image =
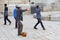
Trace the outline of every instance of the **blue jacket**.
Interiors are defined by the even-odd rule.
[[[41,12],[40,14],[41,10],[39,7],[37,10],[36,8],[36,16],[38,20],[40,18],[41,20]]]
[[[13,15],[15,19],[17,15],[17,9],[15,8],[13,12]]]

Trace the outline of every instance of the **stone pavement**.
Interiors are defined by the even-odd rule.
[[[36,23],[38,21],[31,16],[33,15],[23,15],[24,17],[24,21],[22,22],[24,26],[23,27],[23,32],[27,32],[27,37],[17,36],[17,29],[15,29],[14,25],[15,27],[14,23],[15,24],[14,20],[15,21],[13,17],[14,16],[11,16],[9,17],[12,22],[12,24],[10,26],[8,22],[7,21],[7,25],[3,25],[4,23],[3,18],[0,19],[0,40],[60,40],[60,22],[56,21],[57,22],[53,21],[42,21],[46,29],[45,31],[43,30],[42,29],[40,23],[37,27],[38,29],[37,30],[33,29],[33,27]]]

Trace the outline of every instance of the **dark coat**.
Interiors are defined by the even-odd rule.
[[[28,10],[23,10],[17,9],[17,13],[16,20],[24,21],[23,20],[23,12],[27,11]]]
[[[8,7],[5,7],[4,12],[4,16],[8,16]]]

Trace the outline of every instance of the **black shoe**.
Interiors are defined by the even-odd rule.
[[[22,34],[18,34],[18,36],[22,36]]]
[[[14,28],[17,29],[17,27]]]
[[[42,30],[47,30],[45,28]]]
[[[35,26],[34,29],[37,29]]]
[[[6,25],[5,23],[4,25]]]
[[[11,25],[11,22],[8,24]]]

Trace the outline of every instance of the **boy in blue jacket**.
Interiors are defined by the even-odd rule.
[[[17,20],[16,22],[17,10],[18,6],[17,5],[13,12],[13,15],[15,19],[15,28],[17,28]]]

